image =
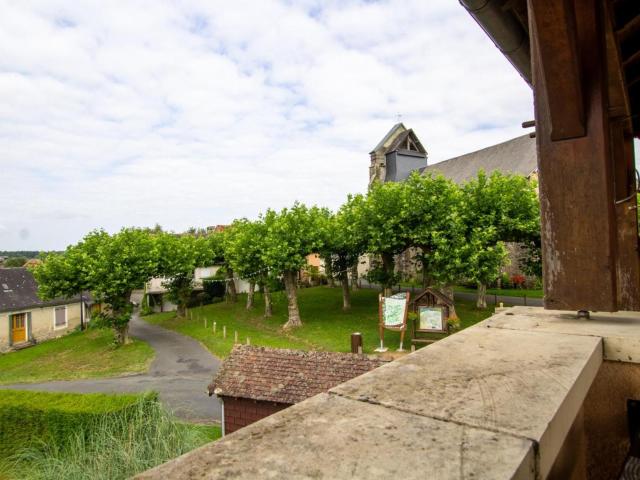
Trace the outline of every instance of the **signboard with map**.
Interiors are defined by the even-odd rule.
[[[446,332],[446,321],[443,307],[434,307],[418,306],[419,314],[417,331],[426,332]]]
[[[398,351],[402,351],[403,347],[404,335],[406,328],[409,300],[409,292],[402,292],[389,297],[379,296],[379,322],[380,346],[376,351],[381,352],[388,351],[384,346],[384,329],[400,331],[400,346]]]
[[[392,297],[383,298],[383,322],[385,327],[400,327],[404,324],[407,305],[406,297],[396,298]]]

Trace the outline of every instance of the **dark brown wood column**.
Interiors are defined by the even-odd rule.
[[[623,209],[616,205],[616,169],[621,162],[633,164],[630,138],[625,139],[621,129],[610,123],[604,2],[589,0],[573,0],[528,0],[538,155],[542,221],[541,225],[546,309],[614,311],[620,309],[639,309],[638,256],[638,240],[635,211],[627,205]]]

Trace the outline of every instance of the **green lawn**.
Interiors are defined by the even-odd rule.
[[[273,295],[274,317],[264,320],[262,297],[257,295],[255,308],[248,312],[244,307],[245,297],[241,295],[237,304],[218,303],[191,309],[188,318],[178,319],[174,312],[170,312],[146,316],[144,320],[179,332],[199,340],[216,356],[223,358],[229,353],[234,343],[234,332],[238,332],[239,342],[245,343],[248,336],[252,345],[299,349],[307,349],[350,352],[350,334],[357,331],[363,334],[364,352],[371,353],[378,345],[378,291],[367,289],[355,291],[352,295],[352,309],[348,312],[343,312],[340,288],[316,287],[299,290],[299,303],[303,326],[285,333],[280,327],[286,322],[287,310],[286,298],[282,291]],[[456,307],[463,329],[491,315],[492,309],[481,311],[476,309],[472,302],[457,301]],[[386,330],[385,342],[388,347],[395,349],[399,342],[399,333]],[[407,349],[410,344],[408,331],[404,342]],[[223,339],[223,326],[226,326],[227,337]],[[211,328],[216,321],[216,334]]]
[[[24,382],[29,383],[52,380],[61,380],[117,376],[125,374],[143,372],[147,370],[154,355],[153,349],[144,342],[136,340],[129,344],[117,348],[113,346],[113,332],[108,329],[90,329],[83,332],[75,332],[60,338],[47,341],[33,347],[15,352],[0,355],[0,384],[20,383]]]
[[[543,290],[525,289],[503,289],[491,288],[487,290],[487,295],[497,295],[508,296],[521,297],[526,296],[532,298],[543,298]],[[477,293],[477,290],[475,288],[471,288],[460,286],[454,288],[455,291],[462,292]]]

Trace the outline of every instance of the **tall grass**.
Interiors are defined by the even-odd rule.
[[[76,480],[124,479],[176,457],[201,445],[212,439],[211,431],[179,422],[155,400],[143,399],[118,414],[109,414],[97,417],[84,431],[75,432],[69,438],[54,440],[27,448],[11,458],[14,472],[18,472],[21,479],[56,480],[65,479]]]

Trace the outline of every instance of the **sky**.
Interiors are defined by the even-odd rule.
[[[520,123],[533,118],[532,91],[459,3],[453,0],[353,1],[214,1],[0,1],[0,250],[58,250],[76,242],[95,227],[114,232],[125,226],[161,226],[176,231],[231,222],[235,217],[255,218],[269,207],[279,209],[296,201],[336,208],[352,193],[367,191],[369,152],[398,119],[415,130],[433,163],[525,134]]]

